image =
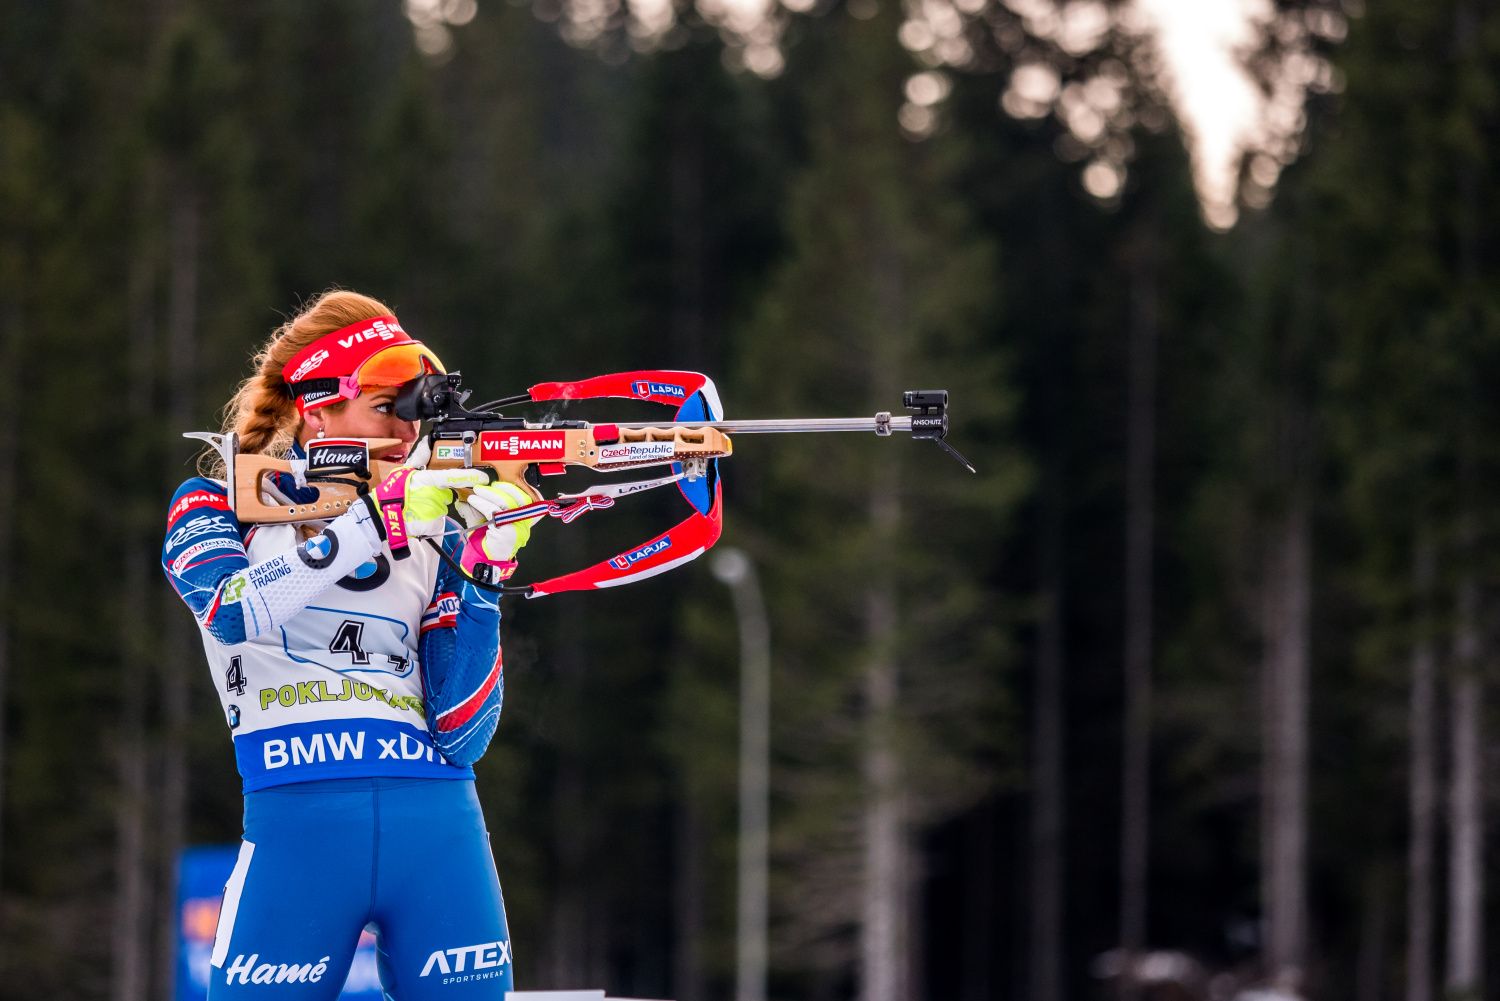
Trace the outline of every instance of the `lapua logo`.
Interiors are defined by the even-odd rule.
[[[633,393],[642,398],[648,398],[652,396],[667,396],[677,398],[685,398],[686,394],[684,387],[675,384],[661,383],[646,381],[635,381],[633,385]]]
[[[665,536],[660,539],[639,548],[632,552],[612,558],[611,563],[616,569],[626,570],[636,563],[646,559],[670,548],[672,544],[669,536]]]

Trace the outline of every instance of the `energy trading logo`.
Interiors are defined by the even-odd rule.
[[[684,387],[674,384],[645,381],[635,381],[632,385],[632,390],[634,394],[642,398],[649,398],[653,396],[666,396],[678,398],[685,398],[686,392]]]
[[[631,552],[614,557],[610,562],[616,569],[625,570],[637,563],[670,548],[672,543],[669,535],[647,544]]]

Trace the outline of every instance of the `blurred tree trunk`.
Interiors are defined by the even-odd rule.
[[[1451,776],[1449,827],[1448,943],[1446,985],[1449,999],[1482,997],[1484,921],[1483,673],[1487,657],[1480,622],[1480,586],[1476,561],[1480,543],[1475,488],[1478,443],[1476,425],[1479,395],[1471,368],[1467,380],[1459,442],[1459,574],[1453,654]],[[1461,294],[1470,300],[1480,284],[1478,225],[1483,217],[1477,165],[1472,155],[1461,158],[1458,165],[1457,269]],[[1475,8],[1470,0],[1459,0],[1454,9],[1454,41],[1460,73],[1468,70],[1474,58],[1479,34]],[[1479,311],[1465,301],[1459,320],[1465,341],[1484,324]]]
[[[602,932],[591,902],[597,895],[590,892],[588,864],[592,842],[591,811],[584,767],[583,715],[575,709],[580,705],[582,684],[588,664],[583,630],[561,627],[554,632],[555,698],[564,709],[558,714],[556,741],[558,759],[553,802],[553,828],[556,875],[551,901],[551,948],[547,966],[548,986],[559,990],[581,983],[603,982],[604,976],[600,944],[595,935]],[[588,528],[559,535],[561,558],[567,566],[584,565]]]
[[[866,791],[864,815],[864,872],[860,932],[860,1001],[911,1001],[907,919],[911,864],[899,756],[895,741],[895,719],[899,682],[895,656],[897,607],[893,569],[885,567],[872,573],[865,591],[865,628],[869,661],[864,671],[865,728],[862,770]],[[887,546],[876,558],[885,561],[892,553],[900,516],[899,487],[891,462],[876,474],[868,509],[878,550]]]
[[[1410,827],[1408,857],[1408,924],[1406,1001],[1431,1001],[1431,966],[1434,910],[1432,892],[1436,752],[1434,730],[1436,665],[1429,619],[1432,596],[1435,558],[1430,532],[1425,524],[1418,524],[1413,565],[1413,581],[1417,612],[1411,664],[1412,678],[1410,713]]]
[[[1364,902],[1356,966],[1354,989],[1354,1001],[1381,1001],[1385,994],[1384,987],[1387,976],[1386,959],[1386,944],[1389,903],[1389,887],[1385,871],[1378,869],[1366,877],[1364,891]]]
[[[1277,983],[1299,990],[1306,948],[1305,877],[1309,625],[1310,619],[1310,501],[1305,483],[1292,486],[1287,508],[1272,531],[1265,586],[1263,628],[1266,646],[1263,680],[1263,891],[1266,923],[1265,954],[1268,975]]]
[[[702,1001],[706,996],[702,973],[704,910],[703,841],[706,836],[692,782],[685,779],[679,783],[675,817],[676,862],[673,870],[674,892],[673,994],[676,1001]]]
[[[705,271],[708,266],[703,229],[705,184],[703,137],[689,107],[672,108],[671,149],[669,161],[670,235],[670,267],[671,271],[669,340],[672,356],[684,369],[703,369],[708,324],[705,315]],[[673,991],[681,1001],[699,1001],[705,996],[702,969],[704,913],[703,841],[705,833],[693,782],[685,774],[679,784],[676,811],[677,858],[674,873],[675,941],[673,951]]]
[[[1031,910],[1030,982],[1027,996],[1035,1001],[1060,1001],[1063,995],[1062,962],[1062,933],[1064,894],[1064,841],[1065,819],[1063,678],[1064,674],[1064,500],[1061,444],[1055,442],[1046,461],[1042,501],[1041,576],[1041,621],[1039,631],[1034,704],[1031,840]],[[1053,433],[1061,439],[1062,414],[1054,413]]]
[[[115,810],[115,895],[112,931],[111,997],[116,1001],[141,1001],[149,996],[150,962],[150,853],[145,842],[149,797],[149,750],[147,742],[147,703],[151,663],[161,655],[152,649],[151,571],[146,526],[153,523],[139,504],[124,511],[124,559],[121,594],[122,707],[114,752],[118,776]],[[157,270],[148,246],[138,247],[130,276],[128,377],[125,415],[130,427],[144,428],[151,422],[157,342],[152,305]],[[142,186],[142,219],[151,217],[155,174],[149,168]],[[126,433],[131,462],[141,467],[146,459],[139,435]],[[151,240],[143,233],[141,243]]]
[[[187,619],[181,614],[175,594],[166,594],[165,649],[159,660],[159,702],[162,712],[160,751],[160,787],[155,844],[158,879],[157,913],[159,986],[169,994],[176,965],[175,894],[176,860],[185,841],[189,781],[185,747],[189,713],[189,694],[192,677],[185,668],[196,661],[193,632]],[[203,200],[196,180],[188,171],[177,169],[175,173],[168,219],[169,263],[166,310],[167,385],[170,426],[179,432],[198,425],[196,402],[200,284],[199,266],[204,218]]]
[[[704,154],[701,133],[694,122],[682,120],[689,115],[688,109],[677,109],[673,119],[672,148],[669,163],[671,272],[670,337],[673,358],[684,368],[696,369],[702,366],[704,358],[705,322],[705,269],[709,266],[706,260],[703,229],[704,203]]]
[[[1266,976],[1282,990],[1303,991],[1307,951],[1306,861],[1311,609],[1311,520],[1316,448],[1311,408],[1316,380],[1314,344],[1317,316],[1311,273],[1315,254],[1292,247],[1301,269],[1290,278],[1288,321],[1269,344],[1269,455],[1271,517],[1268,523],[1261,586],[1262,697],[1261,880],[1263,919],[1263,958]]]
[[[1448,949],[1446,982],[1448,998],[1479,998],[1483,958],[1483,765],[1481,646],[1476,574],[1470,569],[1465,571],[1459,586],[1454,658],[1455,675],[1451,688],[1451,783],[1449,809]],[[1473,531],[1465,531],[1466,541],[1473,542]]]
[[[1070,341],[1060,326],[1041,341],[1040,392],[1045,444],[1040,473],[1039,589],[1041,602],[1035,678],[1030,853],[1031,932],[1027,996],[1034,1001],[1061,1001],[1065,995],[1063,931],[1065,915],[1066,806],[1064,685],[1066,670],[1065,622],[1067,563],[1067,464],[1071,407],[1067,379]],[[1065,278],[1068,249],[1062,226],[1047,226],[1041,235],[1044,258],[1053,265],[1045,268],[1047,301],[1057,308],[1068,301]],[[1046,208],[1060,216],[1065,209],[1049,189]]]
[[[865,786],[863,892],[860,927],[860,1001],[919,1001],[912,960],[910,927],[913,856],[901,758],[897,740],[897,712],[900,688],[896,557],[902,512],[899,455],[874,467],[867,510],[870,526],[870,569],[863,595],[866,662],[863,679],[864,726],[861,768]],[[875,316],[880,328],[870,332],[869,383],[876,399],[898,399],[901,324],[906,312],[903,265],[887,248],[876,249],[872,277],[879,304]]]
[[[15,434],[0,434],[0,835],[3,835],[6,816],[7,719],[9,714],[8,694],[11,665],[11,626],[14,616],[12,607],[15,528],[16,523],[17,443]],[[19,301],[8,296],[0,315],[0,371],[21,372],[22,352],[23,309]],[[12,429],[19,427],[20,392],[0,393],[0,427]],[[0,874],[3,874],[3,850],[0,850]],[[4,961],[4,947],[0,944],[0,964]],[[2,893],[0,893],[0,915],[4,914]]]
[[[1120,945],[1132,957],[1147,945],[1152,675],[1154,476],[1157,341],[1159,337],[1159,273],[1154,235],[1147,221],[1131,245],[1126,470],[1124,670],[1125,719],[1123,724]],[[1135,996],[1133,977],[1120,979],[1125,996]]]

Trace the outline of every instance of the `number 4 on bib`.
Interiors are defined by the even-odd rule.
[[[231,692],[236,695],[244,696],[247,686],[247,682],[241,655],[232,657],[225,674],[226,691]]]
[[[369,663],[369,657],[362,646],[363,623],[353,620],[345,620],[338,627],[328,648],[331,653],[346,653],[351,655],[354,664],[364,665]]]

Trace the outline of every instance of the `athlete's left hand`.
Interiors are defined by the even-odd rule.
[[[532,526],[541,519],[540,515],[497,526],[489,523],[496,514],[522,507],[533,502],[533,498],[515,484],[503,481],[476,485],[464,500],[459,502],[459,508],[471,525],[481,526],[470,534],[468,548],[481,550],[474,554],[476,560],[502,566],[509,564],[513,567],[516,554],[529,540]]]

